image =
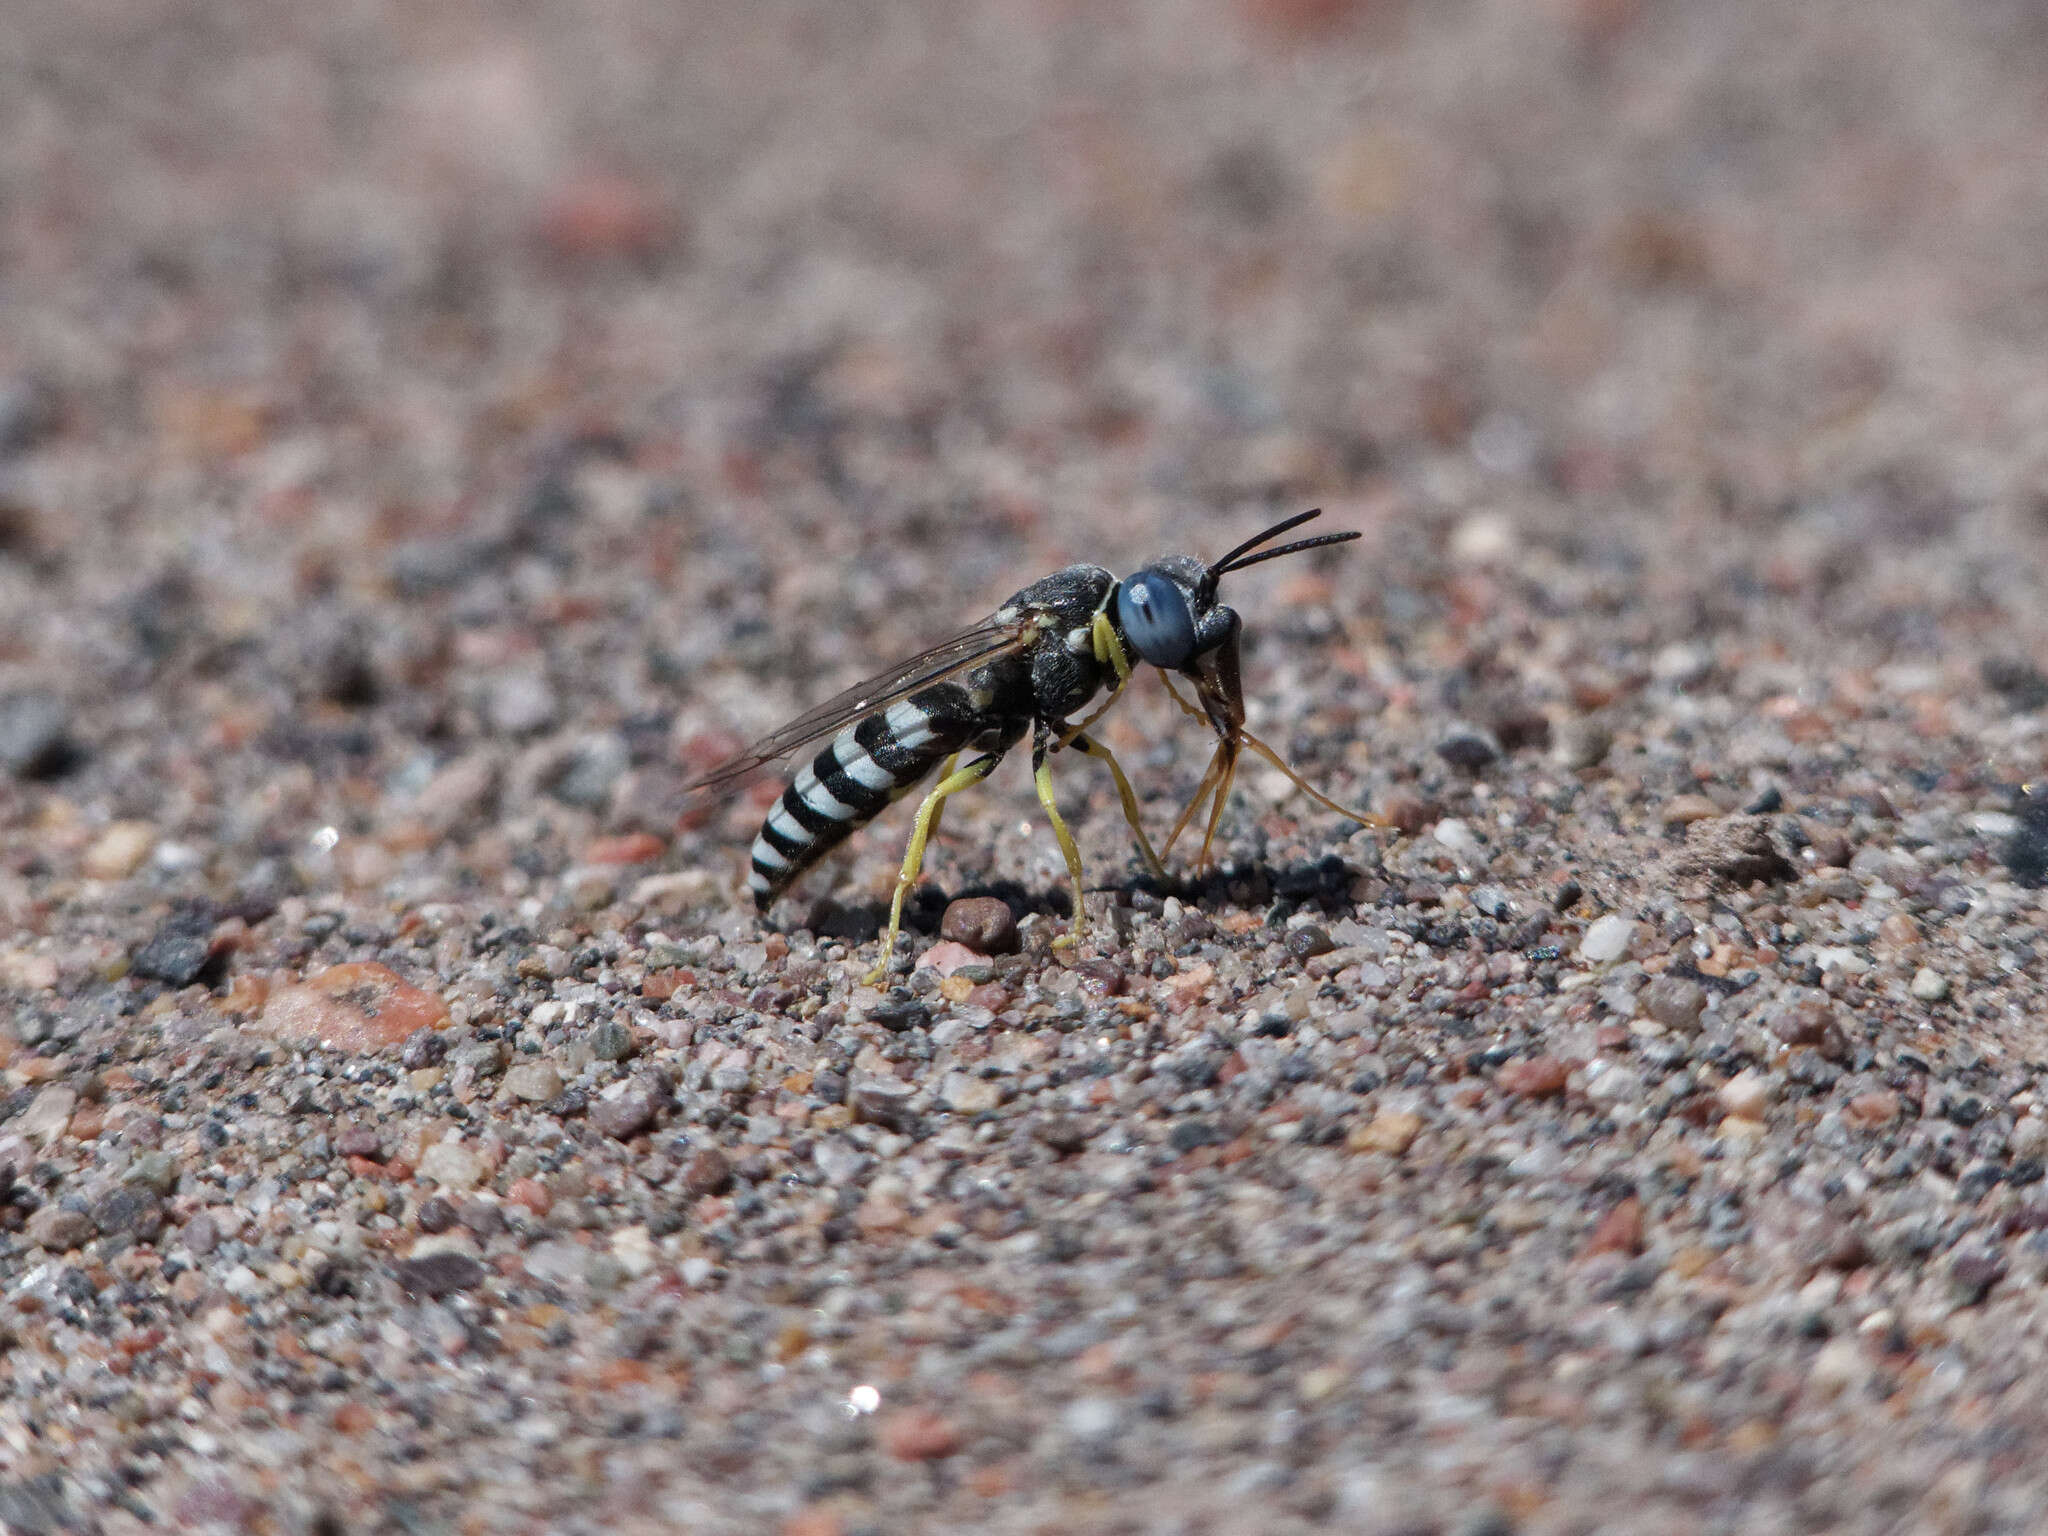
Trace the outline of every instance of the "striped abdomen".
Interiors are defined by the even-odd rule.
[[[943,707],[943,690],[934,690],[867,716],[844,729],[795,775],[770,813],[753,844],[748,887],[764,912],[794,881],[840,842],[908,791],[977,732],[971,719]]]

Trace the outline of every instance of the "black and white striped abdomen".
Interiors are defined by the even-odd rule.
[[[964,745],[974,732],[972,721],[945,707],[940,689],[900,701],[847,727],[798,772],[770,812],[752,845],[749,889],[764,912],[786,888],[835,846],[927,776],[944,758]]]

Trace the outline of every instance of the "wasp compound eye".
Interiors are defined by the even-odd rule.
[[[1194,621],[1186,599],[1179,586],[1163,574],[1147,571],[1123,581],[1116,596],[1116,618],[1145,663],[1170,670],[1184,666],[1193,653],[1196,641]]]

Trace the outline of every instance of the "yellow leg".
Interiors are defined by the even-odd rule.
[[[1034,772],[1034,781],[1039,798],[1053,828],[1067,866],[1073,890],[1073,918],[1071,933],[1053,942],[1058,949],[1078,946],[1084,928],[1083,870],[1079,852],[1058,809],[1053,792],[1048,760],[1040,754]]]
[[[926,795],[918,810],[893,897],[888,928],[877,964],[863,979],[865,985],[878,985],[886,976],[899,933],[904,903],[919,874],[926,845],[946,797],[983,780],[1001,760],[1001,753],[990,753],[947,775]]]
[[[944,811],[944,803],[942,799],[934,808],[927,830],[927,842],[931,838],[936,837],[940,829]],[[957,751],[948,757],[939,769],[939,781],[943,782],[952,776],[957,766],[960,755]]]
[[[1094,616],[1092,638],[1096,660],[1111,664],[1118,677],[1104,702],[1078,724],[1068,729],[1057,744],[1062,748],[1073,744],[1117,702],[1134,675],[1106,614],[1099,612]]]
[[[1176,822],[1167,840],[1163,852],[1168,855],[1181,834],[1199,810],[1220,778],[1228,744],[1219,740],[1210,762],[1191,800]]]
[[[1209,870],[1212,845],[1233,783],[1238,756],[1236,743],[1224,742],[1219,744],[1219,754],[1224,758],[1219,779],[1215,789],[1204,839],[1196,865],[1197,877]]]
[[[1324,807],[1365,826],[1384,828],[1394,825],[1385,818],[1373,813],[1356,811],[1339,804],[1310,785],[1271,748],[1248,732],[1239,729],[1240,740],[1278,769],[1299,789]]]
[[[1155,879],[1163,881],[1167,878],[1163,864],[1150,843],[1139,818],[1136,796],[1120,764],[1107,746],[1085,735],[1074,735],[1070,744],[1077,750],[1105,762],[1113,776],[1125,815],[1149,872]]]

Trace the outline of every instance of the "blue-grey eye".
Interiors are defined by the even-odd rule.
[[[1122,582],[1116,598],[1116,619],[1145,663],[1175,670],[1185,664],[1193,653],[1196,638],[1192,614],[1180,587],[1161,574],[1142,572]]]

